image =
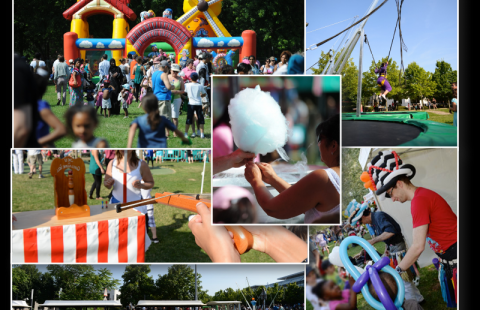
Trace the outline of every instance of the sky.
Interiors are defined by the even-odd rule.
[[[415,62],[426,70],[434,73],[437,59],[449,62],[453,70],[457,70],[457,0],[430,0],[410,1],[403,2],[401,18],[401,25],[403,40],[409,51],[403,53],[403,61],[405,70],[410,62]],[[337,0],[333,1],[319,0],[306,0],[306,22],[310,24],[306,29],[306,48],[322,41],[338,33],[351,25],[354,16],[358,15],[357,22],[364,16],[373,0]],[[371,47],[376,62],[388,55],[398,15],[395,0],[389,0],[377,11],[368,18],[364,29]],[[339,38],[335,48],[341,43],[344,33],[313,50],[306,51],[306,69],[319,60],[322,50],[326,53]],[[397,28],[390,56],[400,65],[400,42]],[[363,52],[363,73],[371,66],[372,56],[366,43]],[[350,56],[358,69],[359,59],[359,41]],[[329,27],[312,32],[312,31],[329,25]],[[376,8],[384,1],[378,0]],[[311,69],[306,74],[312,74]]]
[[[201,282],[203,289],[208,290],[208,295],[214,295],[215,292],[229,288],[236,290],[238,285],[241,289],[248,287],[247,278],[250,286],[259,285],[264,285],[280,281],[277,278],[299,272],[304,272],[306,265],[292,265],[270,264],[255,265],[247,264],[235,265],[213,264],[197,264],[197,273],[201,274]],[[120,287],[123,282],[122,276],[126,265],[122,264],[106,265],[99,264],[93,266],[97,270],[103,268],[108,268],[113,274],[114,278],[120,280]],[[157,279],[159,274],[162,275],[167,274],[169,265],[161,264],[150,264],[151,272],[149,275],[153,277],[154,281]],[[47,272],[46,265],[36,265],[40,272]],[[194,264],[188,264],[194,270]]]

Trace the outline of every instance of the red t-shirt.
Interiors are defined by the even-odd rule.
[[[457,242],[457,217],[448,204],[439,194],[427,189],[419,187],[415,192],[414,197],[411,203],[411,211],[413,222],[413,228],[428,224],[427,241],[430,247],[434,252],[442,254],[445,251],[452,245]]]

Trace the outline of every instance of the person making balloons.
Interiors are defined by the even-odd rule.
[[[399,260],[397,258],[404,258],[406,250],[406,244],[402,234],[400,225],[388,214],[381,211],[371,212],[371,211],[367,203],[361,205],[357,203],[358,204],[350,204],[347,208],[347,214],[349,214],[349,224],[355,226],[358,221],[361,224],[370,224],[375,232],[375,237],[367,241],[372,245],[381,241],[385,242],[385,254],[390,260],[390,264],[394,269],[398,264]],[[402,278],[407,289],[405,291],[405,299],[414,300],[421,303],[424,299],[420,292],[413,282],[415,275],[419,277],[419,273],[417,268],[414,263],[407,271],[408,272],[402,274]]]
[[[439,280],[441,285],[442,295],[448,307],[456,307],[457,289],[457,216],[444,198],[434,191],[413,185],[410,180],[415,176],[416,170],[412,164],[404,164],[396,152],[392,151],[381,152],[367,165],[369,178],[365,187],[374,190],[379,199],[391,198],[393,202],[411,202],[411,212],[413,223],[413,244],[407,251],[405,256],[395,268],[400,274],[408,270],[417,260],[424,251],[426,241],[439,258]]]

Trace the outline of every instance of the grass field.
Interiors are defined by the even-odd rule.
[[[158,204],[155,204],[154,214],[156,225],[158,244],[152,244],[146,253],[146,262],[210,262],[208,255],[196,245],[195,239],[188,226],[188,216],[193,213],[187,211]],[[12,212],[21,212],[37,210],[53,209],[53,179],[50,175],[50,168],[51,160],[43,164],[44,179],[38,179],[38,171],[32,179],[28,178],[29,169],[27,164],[24,165],[24,173],[20,175],[12,174]],[[151,169],[155,184],[152,191],[152,195],[158,192],[174,192],[193,193],[200,192],[203,167],[203,162],[195,162],[191,164],[180,162],[165,162],[161,164],[153,164],[155,168]],[[253,250],[241,256],[243,262],[274,262],[268,255]],[[83,158],[86,167],[85,186],[88,195],[94,179],[89,173],[89,158]],[[207,163],[205,172],[204,187],[204,193],[209,193],[211,188],[211,165]],[[102,186],[100,194],[105,199],[110,191]],[[88,199],[88,205],[97,205],[100,201]],[[151,238],[150,228],[148,232]]]
[[[448,308],[443,300],[438,279],[438,273],[433,264],[419,269],[420,275],[420,282],[418,287],[425,300],[421,305],[424,310],[438,310],[457,309],[455,308]],[[367,303],[362,294],[357,294],[357,308],[360,310],[368,310],[375,309]],[[361,251],[362,247],[358,246],[347,249],[348,256],[353,256],[357,254]],[[385,249],[385,242],[379,242],[374,245],[375,249],[381,254],[383,254]],[[307,299],[307,303],[306,310],[314,310],[311,304]],[[334,242],[330,242],[328,245],[331,252],[334,246]],[[372,238],[371,237],[368,233],[364,235],[364,239],[369,240]],[[320,255],[327,259],[329,255],[326,253],[322,254],[320,251]]]
[[[127,148],[128,130],[131,123],[135,118],[145,114],[144,109],[138,107],[138,103],[133,102],[128,109],[129,114],[129,118],[125,119],[123,110],[122,108],[119,115],[113,115],[109,118],[98,115],[99,121],[99,125],[94,133],[96,137],[106,138],[111,148]],[[182,145],[181,138],[173,138],[172,132],[168,141],[168,148],[211,148],[211,119],[205,119],[205,139],[197,138],[191,138],[192,142],[192,146]],[[68,108],[70,95],[67,89],[67,100],[65,106],[61,105],[57,106],[57,99],[54,85],[49,85],[43,99],[49,103],[52,111],[64,124],[65,122],[64,115]],[[56,148],[70,148],[74,140],[73,136],[67,136],[55,142]],[[179,122],[178,129],[184,132],[186,119],[186,112],[183,112],[179,117]],[[132,145],[135,149],[137,147],[138,129]],[[192,131],[190,127],[188,135],[192,135]]]

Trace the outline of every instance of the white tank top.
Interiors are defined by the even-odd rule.
[[[142,199],[141,193],[141,189],[134,188],[132,184],[135,180],[141,181],[142,177],[140,172],[140,168],[142,160],[140,158],[136,169],[127,174],[127,202],[135,201]],[[114,158],[112,166],[112,177],[114,181],[112,196],[123,204],[123,171],[119,170],[116,166],[116,158]],[[141,206],[133,209],[141,212],[145,214],[146,212],[146,206]]]
[[[338,205],[331,209],[327,211],[323,212],[318,211],[315,207],[305,212],[304,222],[307,223],[312,223],[320,218],[324,216],[333,214],[338,213],[340,208],[340,204],[338,204]],[[338,193],[340,193],[340,179],[336,172],[329,168],[325,170],[327,174],[331,183],[333,184]]]

